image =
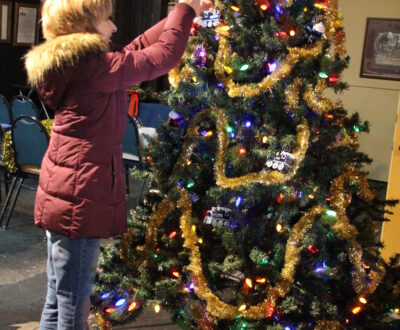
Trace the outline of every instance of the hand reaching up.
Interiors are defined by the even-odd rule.
[[[203,12],[213,7],[213,3],[209,0],[179,0],[179,3],[184,3],[189,5],[195,10],[196,14],[196,16],[202,16]]]

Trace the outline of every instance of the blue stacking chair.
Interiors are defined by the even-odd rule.
[[[0,147],[2,147],[5,132],[11,128],[11,121],[9,104],[4,96],[0,94]],[[5,192],[7,196],[8,191],[9,175],[7,164],[3,161],[2,156],[2,152],[0,152],[0,171],[3,172],[4,178],[5,188]],[[0,202],[1,200],[1,188],[0,190]]]
[[[123,159],[125,170],[126,193],[129,195],[129,169],[133,167],[143,168],[143,164],[140,150],[143,146],[140,142],[144,140],[140,134],[141,129],[146,127],[155,128],[159,127],[164,122],[168,119],[170,109],[167,105],[152,103],[147,103],[141,102],[139,105],[137,117],[132,117],[128,115],[128,117],[125,134],[123,142]],[[141,184],[139,192],[138,201],[139,203],[145,184],[145,180]]]
[[[4,228],[7,228],[21,189],[23,183],[26,178],[33,178],[38,179],[40,172],[41,163],[49,143],[49,136],[44,126],[35,118],[27,116],[20,116],[13,122],[11,130],[12,134],[12,143],[14,154],[14,158],[17,169],[16,175],[13,178],[9,192],[7,195],[0,217],[0,224],[2,224],[7,209],[10,203]],[[36,190],[35,188],[25,187],[26,188]]]
[[[18,117],[22,116],[26,116],[33,117],[37,119],[39,119],[39,112],[36,106],[30,98],[26,96],[22,95],[16,95],[11,99],[10,106],[11,112],[10,110],[12,122],[13,121],[15,121]]]
[[[128,115],[126,126],[125,134],[123,140],[122,146],[123,150],[123,162],[125,170],[126,194],[129,195],[129,169],[135,167],[142,169],[143,165],[142,159],[139,150],[139,137],[138,128],[137,124],[136,119]],[[142,192],[144,185],[143,181],[140,191],[138,201],[140,200]]]
[[[171,110],[169,106],[162,104],[151,103],[147,103],[141,102],[139,106],[138,118],[143,127],[151,127],[156,128],[162,125],[169,117],[169,113]]]

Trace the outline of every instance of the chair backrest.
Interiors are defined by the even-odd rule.
[[[10,112],[10,108],[8,103],[6,99],[3,95],[0,94],[0,123],[4,124],[8,124],[11,125],[12,121],[11,122]]]
[[[164,104],[150,103],[140,102],[139,107],[138,116],[143,126],[156,128],[158,127],[169,118],[169,113],[171,110],[171,108]]]
[[[127,152],[138,156],[139,158],[139,147],[138,128],[134,119],[128,115],[125,133],[122,144],[123,152]]]
[[[16,95],[18,96],[14,96],[11,100],[11,117],[12,121],[14,121],[20,116],[26,116],[33,117],[37,119],[39,119],[39,113],[36,106],[35,105],[31,99],[25,96],[21,95]]]
[[[12,142],[14,153],[14,159],[18,170],[21,171],[21,166],[35,166],[40,169],[43,157],[48,147],[49,141],[49,136],[44,126],[35,118],[27,116],[20,116],[13,122],[12,129]]]

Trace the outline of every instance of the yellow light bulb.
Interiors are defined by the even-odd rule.
[[[278,233],[284,232],[283,231],[283,226],[281,224],[277,224],[276,229]]]
[[[193,224],[191,228],[192,232],[196,232],[196,226],[194,225]]]
[[[266,136],[264,136],[262,140],[264,145],[265,144],[268,142],[268,137]]]
[[[361,296],[360,298],[359,296],[359,301],[363,304],[367,304],[367,300],[365,298]]]
[[[199,244],[203,244],[203,239],[201,238],[198,239]]]
[[[254,287],[253,286],[253,283],[251,279],[250,278],[246,278],[245,280],[245,284],[250,288]]]
[[[239,308],[240,313],[241,312],[245,311],[247,307],[246,306],[244,303],[243,306],[242,304]]]
[[[232,5],[231,8],[233,11],[237,12],[241,9],[239,7]]]
[[[137,302],[133,301],[130,305],[128,309],[128,312],[133,311],[137,306]]]
[[[361,311],[361,307],[358,306],[352,309],[352,313],[355,315],[359,313]]]
[[[158,313],[160,312],[161,308],[161,306],[159,304],[155,304],[157,305],[154,305],[154,309],[155,313],[159,314]]]
[[[231,74],[233,71],[233,69],[228,66],[224,66],[224,70],[229,74]]]

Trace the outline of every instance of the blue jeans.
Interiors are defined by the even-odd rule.
[[[40,322],[40,330],[81,330],[88,329],[87,321],[90,311],[90,296],[96,272],[99,254],[100,250],[99,245],[99,239],[72,239],[62,235],[47,231],[48,252],[47,269],[48,283],[46,299]]]

